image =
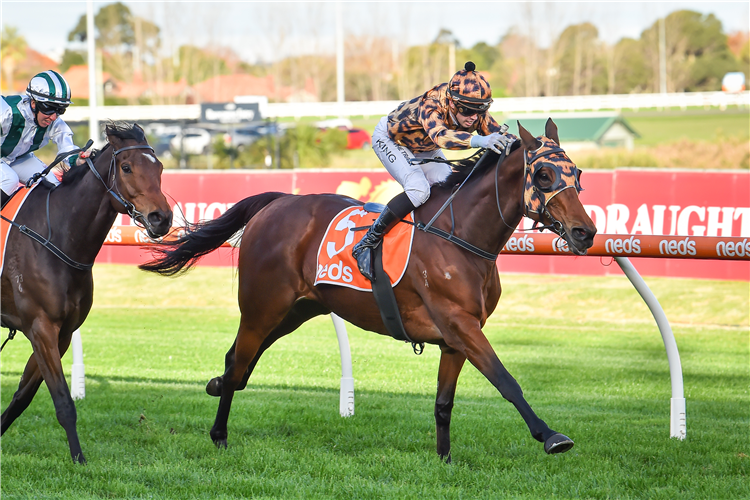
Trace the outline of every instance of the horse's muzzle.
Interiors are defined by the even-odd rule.
[[[163,236],[167,234],[171,228],[173,215],[171,211],[167,213],[160,210],[149,212],[146,218],[148,223],[144,225],[150,237],[155,239]]]
[[[585,255],[588,249],[593,246],[593,239],[597,231],[594,227],[593,229],[583,226],[574,226],[568,233],[568,245],[575,255]]]

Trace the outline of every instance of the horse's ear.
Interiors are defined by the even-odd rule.
[[[557,145],[561,145],[560,144],[558,133],[558,129],[556,125],[549,117],[545,125],[545,136],[548,138],[553,140]]]
[[[542,145],[541,141],[538,140],[520,124],[520,121],[517,121],[519,131],[519,135],[521,139],[524,150],[531,151],[539,149]]]

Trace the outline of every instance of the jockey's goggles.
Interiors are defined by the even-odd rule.
[[[450,89],[449,94],[459,113],[464,116],[472,116],[478,114],[483,114],[487,112],[494,99],[480,99],[464,96]]]
[[[40,101],[35,100],[36,104],[36,109],[43,114],[48,116],[54,114],[61,115],[65,113],[67,106],[65,106],[58,104]]]

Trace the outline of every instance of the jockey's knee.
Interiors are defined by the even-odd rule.
[[[2,178],[0,182],[0,188],[5,194],[9,195],[13,193],[18,187],[19,182],[19,178],[17,174],[9,166],[6,171],[6,164],[3,164],[2,174]]]
[[[423,204],[429,199],[430,193],[429,187],[426,189],[420,189],[410,188],[405,190],[406,193],[409,199],[415,207],[421,206]]]
[[[49,172],[44,178],[48,181],[54,185],[56,185],[60,184],[60,180],[51,172]]]

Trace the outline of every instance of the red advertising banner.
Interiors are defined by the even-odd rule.
[[[597,244],[607,235],[672,236],[676,246],[685,237],[717,236],[731,239],[732,245],[739,245],[737,238],[750,238],[750,172],[619,169],[614,171],[588,171],[583,173],[581,200],[598,229]],[[216,218],[238,201],[248,196],[268,191],[279,191],[297,194],[336,193],[364,201],[386,202],[401,191],[401,187],[383,170],[299,170],[295,171],[198,171],[164,171],[163,189],[173,205],[176,226],[184,220],[192,222]],[[639,257],[629,254],[641,275],[738,280],[750,280],[750,262],[686,258]],[[618,266],[611,266],[611,257],[555,255],[504,254],[498,258],[498,267],[503,272],[602,275],[622,274]],[[149,257],[148,252],[137,248],[104,246],[97,262],[138,263]],[[223,248],[201,261],[207,265],[234,265],[231,248]],[[124,216],[114,224],[129,224],[128,218]],[[515,241],[521,241],[525,234],[518,232]],[[730,252],[742,251],[736,246]],[[542,236],[533,232],[534,239]]]

